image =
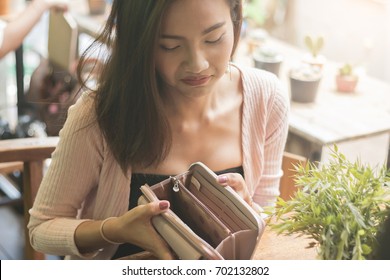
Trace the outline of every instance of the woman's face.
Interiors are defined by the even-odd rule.
[[[167,11],[163,20],[161,28],[161,34],[156,47],[156,68],[164,83],[164,89],[171,91],[178,91],[186,95],[202,94],[207,93],[214,89],[217,82],[225,73],[231,56],[234,42],[233,26],[230,14],[230,8],[225,0],[182,0],[178,1],[174,1]]]

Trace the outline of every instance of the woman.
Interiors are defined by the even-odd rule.
[[[146,182],[152,184],[167,176],[184,172],[192,162],[200,161],[219,174],[219,182],[232,187],[253,207],[273,204],[277,195],[281,170],[281,163],[287,132],[288,100],[275,76],[259,70],[238,67],[230,62],[238,42],[242,17],[242,0],[133,0],[113,2],[112,10],[104,30],[98,41],[110,46],[111,52],[106,61],[95,91],[84,94],[70,110],[66,124],[60,133],[60,141],[53,155],[51,165],[43,181],[32,210],[29,227],[32,246],[37,250],[52,254],[68,255],[72,258],[116,258],[136,251],[134,244],[151,252],[161,259],[169,259],[173,257],[167,245],[158,235],[150,224],[151,217],[167,210],[169,203],[163,200],[160,205],[152,204],[135,207],[140,185]]]

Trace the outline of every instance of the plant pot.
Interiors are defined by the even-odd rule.
[[[319,84],[321,79],[320,78],[313,80],[303,80],[295,78],[290,76],[290,88],[291,100],[295,102],[306,103],[310,103],[315,101],[317,95]]]
[[[342,92],[349,93],[354,92],[358,82],[358,77],[353,75],[337,75],[336,77],[336,81],[337,91]]]
[[[259,69],[262,69],[270,72],[278,76],[279,74],[280,67],[283,60],[282,56],[279,55],[273,58],[268,58],[254,55],[253,58],[255,67]]]
[[[10,0],[0,0],[0,15],[7,15],[10,11]]]
[[[106,1],[104,0],[88,0],[89,13],[92,15],[101,15],[105,13],[106,9]]]
[[[265,44],[266,40],[268,37],[268,32],[263,29],[258,28],[256,29],[252,29],[247,32],[247,40],[246,38],[247,44],[247,48],[248,54],[252,55],[256,50],[256,49],[261,48],[261,46]],[[248,25],[250,26],[249,22]]]

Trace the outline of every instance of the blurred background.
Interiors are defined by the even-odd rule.
[[[364,67],[368,74],[386,81],[390,81],[390,1],[386,0],[260,0],[246,0],[246,13],[252,25],[264,28],[270,35],[304,49],[304,35],[323,36],[325,43],[322,53],[331,60],[340,61],[346,61]],[[263,13],[257,13],[260,8]]]

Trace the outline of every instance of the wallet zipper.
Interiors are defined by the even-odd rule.
[[[177,178],[170,176],[172,177],[170,177],[173,182],[173,191],[175,192],[179,192],[180,190],[179,186],[179,182]]]

